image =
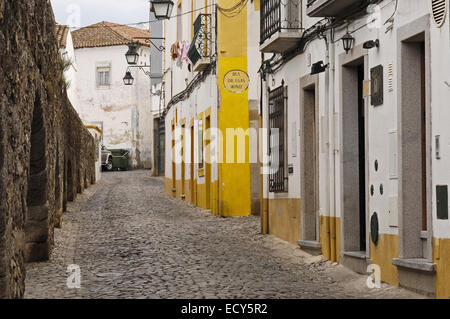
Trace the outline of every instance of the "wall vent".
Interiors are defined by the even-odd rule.
[[[393,74],[393,62],[389,62],[388,65],[388,90],[389,92],[393,92],[394,91]]]
[[[438,27],[442,27],[445,21],[447,10],[447,0],[431,0],[433,18]]]

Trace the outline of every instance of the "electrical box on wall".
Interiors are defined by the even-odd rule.
[[[388,134],[388,138],[389,160],[389,178],[392,179],[397,179],[398,177],[398,147],[397,134],[396,130],[390,130]]]
[[[398,198],[396,197],[389,197],[389,207],[388,216],[389,226],[392,227],[398,227]]]
[[[448,186],[446,185],[437,185],[436,188],[436,194],[437,214],[437,218],[443,220],[448,220]]]
[[[371,103],[373,106],[377,106],[382,105],[384,101],[383,80],[383,67],[382,65],[378,65],[370,70],[371,80]]]

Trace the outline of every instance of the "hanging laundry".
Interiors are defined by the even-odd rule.
[[[171,56],[172,60],[176,60],[180,55],[179,51],[180,47],[180,46],[179,42],[174,42],[176,43],[172,44],[170,51],[171,52]]]
[[[188,61],[188,54],[190,47],[190,43],[188,41],[184,41],[182,45],[181,52],[181,58],[182,62],[187,61]]]

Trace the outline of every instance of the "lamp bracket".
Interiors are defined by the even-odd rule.
[[[130,71],[131,68],[137,68],[144,72],[144,74],[150,77],[151,76],[150,65],[131,65],[130,67],[129,65],[127,71]]]
[[[165,51],[165,47],[161,45],[161,46],[156,45],[152,40],[165,40],[165,38],[163,37],[134,37],[133,39],[139,40],[143,40],[145,42],[150,44],[160,52],[161,52]]]

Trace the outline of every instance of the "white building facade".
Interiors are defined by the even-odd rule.
[[[450,49],[449,2],[444,0],[382,1],[326,1],[320,0],[298,1],[261,0],[261,18],[268,28],[261,30],[260,51],[264,53],[263,124],[264,128],[280,128],[276,121],[280,113],[284,123],[281,132],[285,142],[279,154],[285,158],[281,171],[263,176],[262,224],[265,231],[300,245],[304,249],[324,255],[330,260],[337,261],[358,272],[366,274],[370,264],[380,266],[381,280],[443,298],[450,297],[450,222],[448,218],[448,186],[450,182],[450,131],[447,124],[450,114],[448,103],[450,96]],[[281,19],[270,19],[270,7],[278,6]],[[286,182],[280,187],[275,187],[279,178]],[[344,50],[344,40],[347,36],[349,45]],[[276,28],[269,29],[272,22]]]
[[[150,45],[142,39],[150,36],[149,32],[139,29],[107,22],[102,22],[97,24],[73,31],[75,52],[78,67],[76,90],[80,116],[86,124],[95,125],[101,128],[103,135],[103,144],[109,149],[124,149],[129,151],[130,158],[129,167],[134,168],[153,169],[153,119],[151,103],[151,95],[150,78],[147,74],[150,57]],[[136,67],[130,69],[125,57],[129,43],[138,43],[139,62]],[[134,79],[133,85],[125,86],[123,79],[127,70],[131,72]]]

